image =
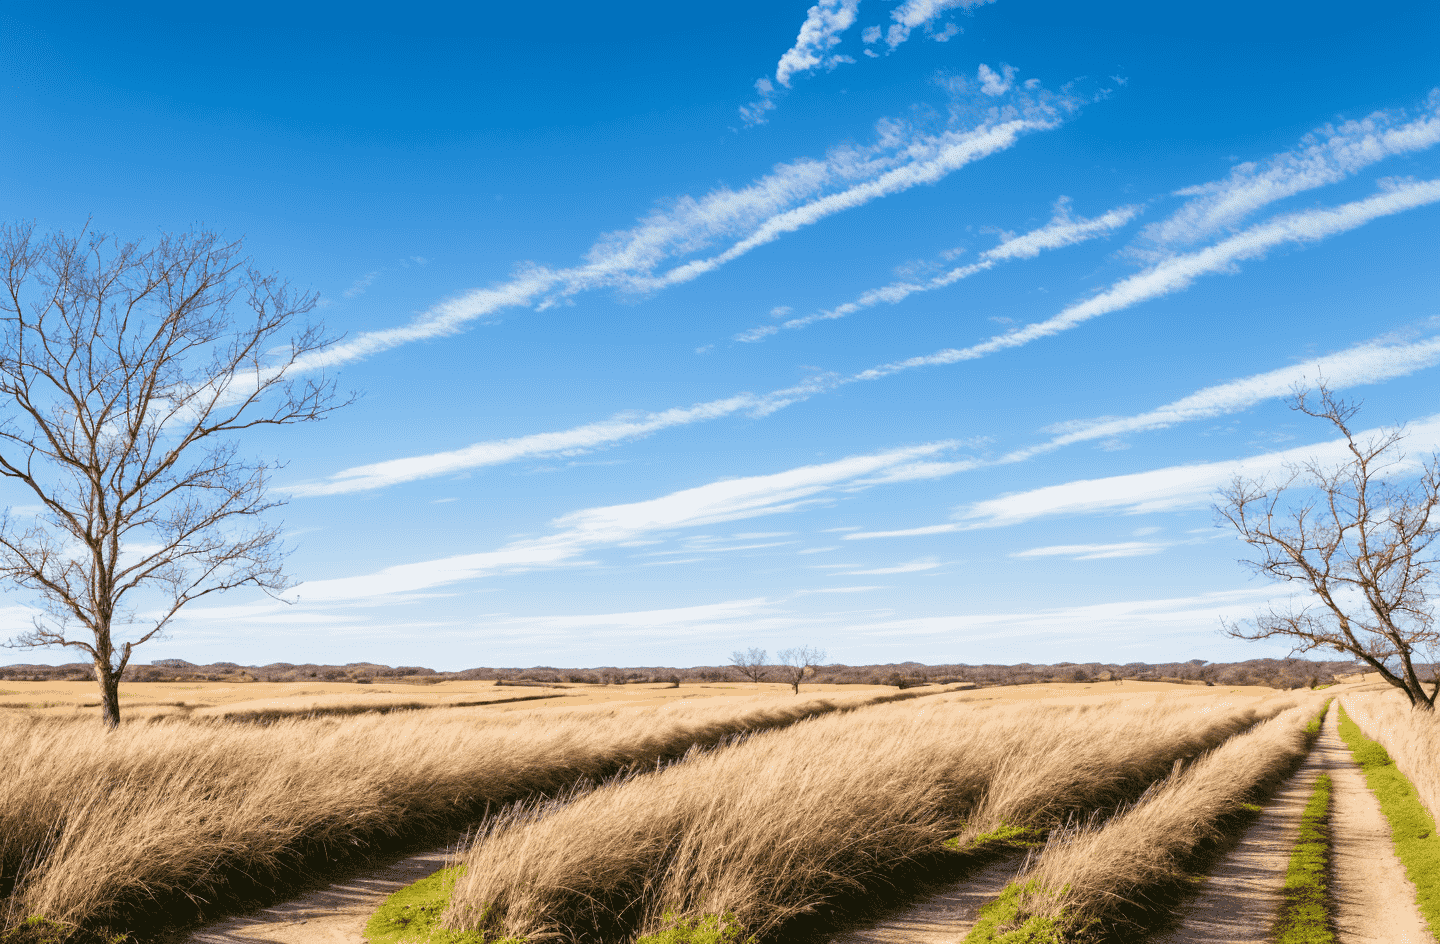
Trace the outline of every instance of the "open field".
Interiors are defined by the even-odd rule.
[[[302,875],[307,866],[472,820],[486,809],[671,758],[691,747],[896,695],[893,688],[795,696],[734,686],[700,697],[685,690],[616,690],[540,702],[276,720],[266,725],[228,723],[222,718],[160,717],[152,724],[137,719],[107,733],[89,711],[73,707],[0,711],[0,915],[8,928],[38,914],[67,928],[130,927],[194,913],[220,913],[249,896],[262,897]],[[304,708],[307,699],[336,697],[318,687],[295,685],[269,700]],[[211,708],[253,703],[220,685],[218,690],[195,689]],[[474,697],[476,692],[439,692],[434,699]],[[532,689],[488,686],[509,697]]]
[[[790,697],[790,686],[778,683],[682,683],[677,688],[668,683],[613,685],[570,684],[548,685],[497,685],[492,681],[382,682],[360,685],[344,682],[303,681],[299,682],[126,682],[119,686],[123,720],[171,717],[232,718],[345,714],[412,708],[492,704],[499,710],[531,710],[543,707],[567,708],[598,705],[659,706],[708,703],[712,699],[753,698],[759,696]],[[13,709],[58,716],[99,716],[99,698],[94,681],[38,682],[0,680],[0,715]],[[802,695],[865,696],[896,691],[893,687],[876,685],[803,684]]]
[[[1297,701],[1266,689],[1264,697],[1159,689],[1121,697],[1057,689],[1014,693],[1005,705],[968,692],[810,721],[695,756],[665,770],[620,780],[572,799],[516,808],[489,826],[466,855],[444,922],[450,928],[532,939],[625,940],[709,921],[732,922],[743,936],[773,934],[797,917],[821,912],[860,892],[886,888],[906,868],[937,857],[986,854],[996,833],[1049,830],[1073,815],[1116,807],[1168,773],[1177,760],[1198,755]]]
[[[772,941],[822,934],[937,880],[957,882],[950,897],[968,901],[965,882],[992,861],[1014,862],[1027,845],[1050,842],[1009,897],[1010,921],[1109,918],[1093,901],[1178,879],[1191,846],[1208,841],[1306,749],[1305,727],[1327,696],[1364,694],[1363,682],[1318,692],[1126,680],[952,690],[806,685],[797,700],[785,686],[732,683],[525,686],[482,683],[143,683],[124,687],[129,721],[109,737],[99,728],[86,683],[4,683],[0,711],[0,884],[7,928],[39,914],[86,939],[108,928],[146,934],[276,897],[361,854],[414,843],[493,812],[439,900],[425,911],[457,941],[504,937],[605,942],[706,940],[695,928]],[[311,944],[359,937],[364,912],[344,897],[348,925],[317,914],[272,927],[254,919],[191,940]],[[367,885],[351,865],[343,883]],[[1044,890],[1069,886],[1062,901]]]

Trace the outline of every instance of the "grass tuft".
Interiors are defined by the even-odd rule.
[[[1332,944],[1336,940],[1330,920],[1328,877],[1331,848],[1330,818],[1332,782],[1328,774],[1321,773],[1317,779],[1310,798],[1302,814],[1299,834],[1288,865],[1284,889],[1285,898],[1275,933],[1276,944]]]
[[[448,905],[456,881],[465,868],[461,865],[441,870],[396,892],[387,898],[366,924],[363,938],[370,944],[528,944],[524,938],[497,938],[478,931],[454,931],[441,926],[440,916]]]
[[[1040,827],[1003,822],[995,830],[972,837],[963,843],[959,835],[945,841],[944,847],[953,851],[976,855],[1009,850],[1022,850],[1043,846],[1048,831]]]
[[[1028,915],[1022,921],[1023,903],[1025,896],[1039,891],[1039,882],[1034,880],[1023,884],[1013,883],[1006,887],[996,899],[981,908],[977,922],[964,939],[965,944],[1061,944],[1065,939],[1057,919],[1038,915]]]
[[[752,936],[745,936],[743,928],[732,914],[706,915],[690,918],[680,918],[672,914],[666,914],[665,919],[674,923],[671,927],[636,939],[635,944],[755,944],[756,938]]]
[[[1367,737],[1341,706],[1339,731],[1364,773],[1367,784],[1378,800],[1391,828],[1392,839],[1398,856],[1417,892],[1417,904],[1433,935],[1440,939],[1440,841],[1435,832],[1435,821],[1422,803],[1416,788],[1400,770],[1382,745]]]

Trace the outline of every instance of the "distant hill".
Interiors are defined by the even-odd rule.
[[[1081,663],[993,665],[899,663],[854,666],[835,664],[820,667],[809,681],[824,683],[913,685],[929,682],[972,682],[979,685],[1010,685],[1037,682],[1100,682],[1124,679],[1156,680],[1221,685],[1254,684],[1288,689],[1335,682],[1336,678],[1365,670],[1359,662],[1293,659],[1258,659],[1232,663],[1212,663],[1198,659],[1177,663]],[[365,683],[379,680],[429,684],[450,680],[482,680],[505,684],[618,684],[648,682],[737,680],[738,676],[730,666],[561,668],[546,666],[526,668],[474,668],[456,672],[441,672],[420,666],[390,666],[366,662],[341,665],[274,663],[262,666],[244,666],[230,662],[199,665],[180,659],[162,659],[149,664],[126,667],[125,681],[325,681]],[[89,680],[93,677],[88,663],[74,663],[57,666],[23,664],[0,667],[0,680],[23,681]],[[1418,666],[1424,678],[1432,675],[1432,667]]]

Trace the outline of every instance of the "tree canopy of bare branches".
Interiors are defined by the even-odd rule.
[[[1329,422],[1341,431],[1350,457],[1332,465],[1313,460],[1292,468],[1280,482],[1239,478],[1221,492],[1216,510],[1257,553],[1244,562],[1256,573],[1305,590],[1309,603],[1273,606],[1250,622],[1226,624],[1229,635],[1250,640],[1277,638],[1291,642],[1295,652],[1331,650],[1356,657],[1407,696],[1413,706],[1433,711],[1440,680],[1432,677],[1428,694],[1415,663],[1419,654],[1433,665],[1440,635],[1435,628],[1431,597],[1435,575],[1433,547],[1440,526],[1435,512],[1440,503],[1440,455],[1416,463],[1402,453],[1405,430],[1393,427],[1358,439],[1350,426],[1360,404],[1342,400],[1321,384],[1317,391],[1297,389],[1290,405],[1297,411]]]
[[[785,682],[792,685],[793,693],[798,694],[800,684],[807,672],[820,665],[826,657],[825,650],[809,646],[802,646],[782,650],[777,653],[777,660]]]
[[[39,611],[31,629],[5,644],[14,647],[70,646],[87,654],[101,689],[103,718],[111,728],[119,724],[118,683],[135,647],[161,635],[184,605],[210,594],[249,585],[276,594],[286,587],[280,529],[261,517],[279,504],[266,487],[275,464],[242,456],[238,439],[258,428],[318,420],[342,404],[324,376],[297,377],[297,364],[330,344],[318,326],[300,323],[316,299],[251,266],[237,243],[203,231],[163,236],[149,247],[93,233],[38,235],[32,225],[0,225],[0,475],[24,496],[25,506],[8,506],[0,520],[0,576],[28,593]]]
[[[766,650],[755,647],[751,647],[746,651],[737,650],[732,652],[730,663],[742,676],[756,683],[763,682],[768,674],[768,659]]]

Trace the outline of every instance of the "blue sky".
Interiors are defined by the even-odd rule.
[[[1213,524],[1212,492],[1238,469],[1255,475],[1333,448],[1328,430],[1283,405],[1291,383],[1323,374],[1364,404],[1365,425],[1410,423],[1412,453],[1436,449],[1440,269],[1440,7],[1430,3],[1104,4],[931,0],[770,1],[724,5],[145,5],[12,3],[0,15],[3,218],[74,230],[86,221],[131,238],[203,224],[244,240],[256,262],[321,295],[317,316],[346,339],[321,363],[361,399],[326,423],[255,436],[247,448],[283,459],[295,603],[239,594],[193,606],[171,635],[137,659],[472,665],[720,664],[734,648],[818,644],[843,663],[1233,660],[1287,652],[1220,636],[1220,617],[1243,617],[1278,592],[1236,566],[1243,547]],[[22,626],[26,600],[10,594],[0,617]],[[11,660],[71,661],[62,651]]]

